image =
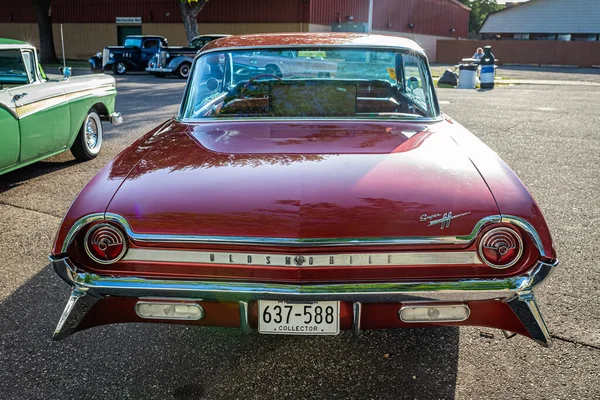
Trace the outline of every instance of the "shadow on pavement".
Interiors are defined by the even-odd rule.
[[[306,398],[411,399],[453,398],[456,386],[459,335],[457,328],[443,328],[385,331],[366,331],[358,339],[347,333],[334,337],[277,336],[254,333],[247,336],[235,329],[207,328],[150,324],[124,324],[95,328],[78,333],[60,342],[51,341],[51,335],[67,298],[68,288],[48,266],[13,293],[0,306],[0,315],[6,329],[0,336],[0,392],[7,398],[85,398],[122,399],[126,398],[163,399],[239,398],[250,399]]]
[[[55,156],[48,159],[37,162],[0,176],[0,194],[19,186],[27,181],[46,174],[76,165],[81,162],[73,158],[69,152],[67,156],[61,155]],[[66,157],[72,158],[69,160],[61,161],[61,159]]]

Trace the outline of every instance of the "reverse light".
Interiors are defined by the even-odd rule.
[[[518,262],[523,252],[523,243],[519,234],[512,229],[505,227],[492,228],[491,230],[484,234],[479,245],[479,255],[482,261],[492,268],[501,269],[509,268]]]
[[[179,303],[167,302],[163,303],[159,302],[138,302],[135,307],[136,314],[141,318],[152,319],[164,319],[187,320],[199,320],[203,318],[205,313],[203,307],[195,303]]]
[[[84,244],[85,250],[89,257],[96,262],[102,264],[111,264],[116,262],[123,257],[127,249],[125,236],[121,230],[108,223],[102,223],[92,227],[86,234],[84,240]]]
[[[467,305],[461,304],[457,304],[455,305],[423,306],[405,306],[400,309],[398,313],[399,319],[404,322],[411,323],[436,322],[458,322],[466,320],[470,314],[470,310]]]

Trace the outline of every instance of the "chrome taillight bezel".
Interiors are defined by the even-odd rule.
[[[520,234],[517,230],[504,226],[499,226],[491,229],[484,233],[484,234],[479,241],[478,248],[478,255],[483,263],[495,269],[507,269],[517,264],[522,259],[524,248],[523,240]],[[518,247],[517,256],[509,263],[500,265],[490,262],[485,256],[483,252],[484,246],[491,236],[499,235],[500,234],[508,234],[514,238]]]
[[[109,223],[100,223],[92,226],[85,234],[83,242],[85,251],[89,258],[95,262],[99,264],[106,265],[113,264],[117,262],[122,259],[126,252],[128,248],[127,243],[127,236],[123,233],[121,229]],[[89,247],[89,243],[90,235],[102,228],[108,229],[117,235],[120,240],[123,247],[121,251],[117,257],[113,259],[109,260],[104,260],[99,258],[95,255],[93,253]]]

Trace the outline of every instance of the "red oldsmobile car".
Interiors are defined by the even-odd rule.
[[[402,38],[357,34],[282,34],[230,37],[211,42],[196,56],[178,115],[147,133],[106,165],[78,195],[60,226],[50,260],[58,275],[71,285],[71,294],[54,334],[56,340],[90,327],[119,322],[151,322],[231,327],[268,334],[336,335],[342,330],[353,330],[445,326],[481,326],[502,329],[506,335],[521,334],[547,347],[551,340],[533,292],[558,265],[549,230],[540,209],[519,179],[492,150],[452,119],[440,112],[426,56],[418,44]],[[265,53],[270,57],[293,49],[337,63],[335,74],[313,78],[269,74],[264,71],[233,68],[235,57]],[[223,64],[206,77],[207,63],[217,60]]]

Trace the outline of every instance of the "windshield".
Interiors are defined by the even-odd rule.
[[[428,67],[422,55],[404,50],[355,49],[327,47],[296,49],[285,48],[275,49],[210,52],[197,59],[181,110],[181,117],[185,119],[214,118],[341,118],[395,118],[416,119],[437,117],[439,113],[432,87]]]
[[[124,43],[124,47],[134,47],[141,48],[141,38],[126,38]]]

